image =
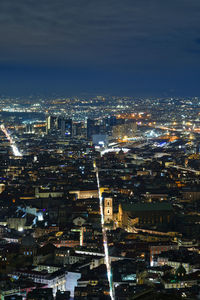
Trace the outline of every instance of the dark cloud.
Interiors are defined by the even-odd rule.
[[[163,70],[173,68],[187,69],[199,66],[200,7],[199,0],[170,0],[164,1],[156,0],[57,0],[0,0],[0,65],[29,65],[60,66],[68,68],[74,67],[103,69],[137,71]]]
[[[0,52],[0,61],[27,61],[60,62],[66,64],[73,60],[82,63],[120,63],[121,59],[123,63],[154,63],[170,56],[185,55],[184,48],[193,42],[200,30],[200,2],[195,0],[170,0],[166,1],[154,0],[125,0],[121,1],[111,0],[92,1],[82,0],[20,0],[16,1],[0,0],[0,41],[2,46]]]

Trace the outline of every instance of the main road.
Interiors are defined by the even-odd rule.
[[[23,154],[19,151],[15,142],[4,125],[2,124],[0,127],[0,128],[7,138],[9,140],[11,148],[12,148],[13,154],[13,155],[17,157],[21,157],[22,155]]]
[[[104,223],[104,213],[103,204],[103,200],[100,188],[99,173],[97,166],[96,168],[96,164],[94,161],[94,167],[96,175],[98,191],[99,201],[100,210],[101,218],[102,233],[103,237],[103,242],[105,258],[105,262],[107,270],[107,276],[109,284],[109,289],[111,300],[113,300],[115,299],[113,283],[112,278],[111,262],[108,249],[107,235],[106,230]]]

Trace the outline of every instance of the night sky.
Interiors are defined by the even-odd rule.
[[[194,0],[57,0],[0,0],[0,94],[15,95],[26,95],[32,93],[42,93],[47,94],[56,93],[61,95],[98,94],[129,95],[138,96],[167,96],[171,95],[200,96],[200,0]]]

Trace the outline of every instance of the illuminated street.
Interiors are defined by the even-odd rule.
[[[113,300],[115,299],[114,292],[113,284],[112,279],[112,274],[111,265],[108,248],[107,237],[106,230],[104,224],[104,214],[103,205],[103,201],[100,189],[100,185],[98,168],[95,168],[97,181],[98,191],[99,197],[99,201],[101,217],[102,232],[103,238],[104,250],[105,256],[105,260],[107,271],[108,283],[109,281],[110,295],[111,299]]]
[[[15,142],[7,130],[3,124],[1,126],[2,133],[3,132],[9,141],[13,152],[13,155],[17,157],[21,157],[22,155],[20,151],[18,149],[15,143]]]

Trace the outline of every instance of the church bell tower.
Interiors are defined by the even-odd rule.
[[[104,198],[104,219],[105,223],[110,223],[113,219],[113,199],[111,198]]]

